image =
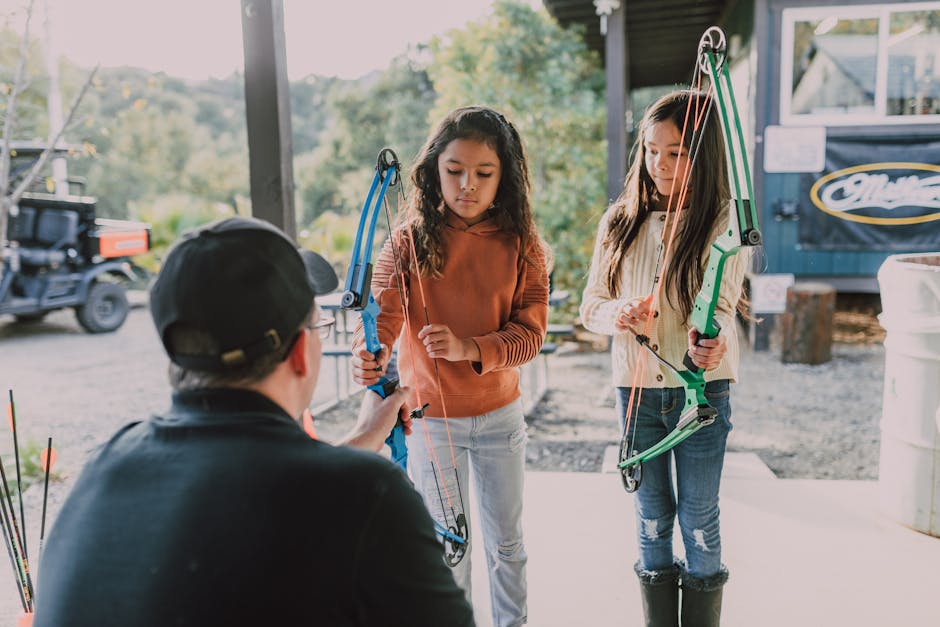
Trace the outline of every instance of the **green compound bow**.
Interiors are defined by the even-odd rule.
[[[703,71],[709,75],[712,89],[725,139],[732,195],[729,211],[736,212],[736,220],[731,219],[728,226],[711,245],[701,288],[695,300],[691,317],[692,326],[698,330],[700,340],[717,337],[721,327],[714,316],[726,261],[742,248],[760,245],[762,240],[756,207],[752,200],[752,186],[744,139],[729,75],[725,34],[719,27],[710,27],[703,35],[699,43],[696,74]],[[674,366],[653,349],[647,336],[637,334],[636,339],[654,358],[674,372],[682,380],[685,391],[685,405],[676,428],[656,444],[638,453],[629,454],[628,428],[624,429],[620,447],[620,469],[625,490],[632,493],[639,488],[642,477],[642,464],[670,450],[701,429],[714,421],[717,411],[708,403],[705,393],[704,371],[696,366],[687,352],[683,360],[684,370]]]

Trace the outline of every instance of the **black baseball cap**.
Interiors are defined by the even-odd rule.
[[[197,371],[220,372],[250,364],[259,357],[274,352],[292,339],[313,305],[314,297],[332,292],[339,284],[334,270],[324,258],[310,250],[300,249],[280,230],[269,223],[254,218],[232,217],[208,224],[184,234],[171,249],[150,291],[150,309],[158,333],[170,359],[179,366]],[[219,344],[219,355],[187,355],[174,353],[167,341],[167,330],[176,323],[208,333]]]

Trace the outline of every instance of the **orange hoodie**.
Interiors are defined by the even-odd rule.
[[[427,320],[417,279],[408,272],[411,249],[400,249],[409,309],[410,329],[405,329],[397,273],[390,243],[386,243],[374,266],[371,287],[373,295],[380,308],[377,324],[380,342],[391,347],[400,336],[398,364],[402,384],[413,389],[407,408],[417,407],[419,393],[421,402],[430,404],[425,414],[432,417],[444,416],[433,362],[437,361],[447,417],[476,416],[505,406],[520,396],[518,367],[537,357],[546,332],[549,294],[545,255],[537,245],[523,259],[517,236],[504,232],[489,218],[469,227],[452,213],[447,211],[448,222],[442,232],[446,259],[440,277],[421,277],[423,293],[427,300]],[[481,362],[435,360],[429,357],[417,335],[427,321],[448,325],[457,338],[472,338],[480,349]],[[354,353],[364,342],[360,322],[353,341]],[[399,233],[396,242],[411,243]]]

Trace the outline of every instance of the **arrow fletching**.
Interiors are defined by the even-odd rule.
[[[57,451],[53,448],[46,448],[41,451],[40,458],[40,464],[41,468],[44,473],[49,473],[54,465],[57,458]]]

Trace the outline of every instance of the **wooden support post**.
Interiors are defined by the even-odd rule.
[[[243,37],[245,64],[245,95],[252,215],[269,222],[280,228],[293,239],[297,235],[294,203],[293,158],[289,90],[286,63],[283,0],[241,0]]]
[[[623,190],[627,167],[627,135],[632,129],[627,128],[627,112],[629,108],[630,83],[628,51],[625,22],[625,3],[619,3],[609,16],[605,44],[605,64],[607,115],[607,128],[606,132],[608,156],[607,163],[607,187],[608,203],[617,198]]]
[[[782,352],[781,359],[783,363],[821,364],[830,361],[833,329],[833,320],[836,292],[832,286],[824,283],[796,283],[787,290],[786,310],[780,317],[782,336]]]

